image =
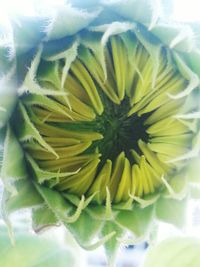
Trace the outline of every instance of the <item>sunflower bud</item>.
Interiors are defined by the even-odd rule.
[[[149,1],[144,3],[139,1],[115,1],[107,3],[98,2],[99,8],[86,3],[83,10],[68,5],[60,7],[49,20],[43,36],[40,26],[36,25],[41,41],[35,36],[33,47],[24,45],[25,51],[16,52],[19,63],[22,56],[25,67],[18,70],[19,83],[17,103],[6,130],[3,152],[2,177],[5,185],[5,207],[8,212],[31,206],[33,215],[33,226],[36,231],[45,226],[62,222],[70,230],[81,245],[88,250],[104,243],[109,255],[113,254],[126,229],[133,233],[136,239],[143,237],[147,234],[155,218],[181,226],[183,220],[189,181],[186,170],[190,159],[198,154],[199,82],[198,62],[199,56],[190,28],[158,24]],[[95,244],[92,239],[98,235],[100,238]],[[18,29],[16,37],[22,36]],[[41,19],[43,27],[45,20]]]

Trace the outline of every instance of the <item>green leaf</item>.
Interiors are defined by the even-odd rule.
[[[47,207],[48,206],[44,204],[40,206],[32,209],[32,225],[35,232],[38,232],[44,228],[52,225],[56,225],[58,222],[57,218],[56,218],[54,213]]]
[[[12,61],[9,57],[9,49],[6,45],[5,47],[0,41],[0,77],[1,77],[7,73],[11,67],[12,63]]]
[[[191,92],[199,86],[200,82],[199,78],[197,74],[191,70],[187,64],[187,62],[185,62],[179,54],[175,53],[174,54],[174,59],[177,67],[180,72],[187,81],[188,79],[188,84],[186,88],[180,93],[176,94],[178,95],[174,95],[171,97],[175,99],[183,97],[190,94]]]
[[[19,55],[23,54],[27,52],[38,45],[44,37],[45,35],[43,31],[44,27],[47,23],[46,19],[36,16],[37,17],[19,16],[17,18],[12,19],[13,38],[16,54]]]
[[[35,183],[35,186],[37,190],[40,194],[50,209],[55,215],[57,219],[63,222],[67,221],[68,217],[69,219],[69,214],[72,209],[72,206],[64,199],[60,193],[55,191],[55,190],[50,189]]]
[[[157,202],[156,205],[156,213],[157,219],[158,219],[165,222],[173,224],[179,228],[182,228],[184,225],[186,217],[187,203],[187,198],[186,198],[182,200],[178,200],[161,197]]]
[[[189,63],[190,63],[192,69],[200,78],[200,51],[195,49],[196,50],[194,50],[190,53],[186,54],[186,58],[187,58]]]
[[[120,211],[116,218],[116,222],[120,224],[123,227],[128,229],[129,230],[138,237],[142,237],[147,234],[148,231],[151,225],[154,214],[154,206],[152,205],[142,209],[141,207],[135,205],[132,211]]]
[[[70,0],[69,2],[75,7],[87,9],[87,8],[96,7],[99,3],[100,5],[101,0],[84,0],[84,2],[81,0]]]
[[[11,25],[6,18],[6,15],[0,22],[0,78],[7,74],[12,67],[15,61],[14,58],[13,48],[12,35],[10,32],[11,28]]]
[[[85,28],[86,27],[99,15],[100,9],[96,9],[96,8],[92,11],[88,12],[85,10],[80,10],[73,7],[69,5],[61,5],[63,6],[58,6],[54,14],[50,20],[50,23],[46,28],[47,35],[49,40],[53,40],[63,38],[63,37],[72,35]],[[65,27],[62,26],[65,25]]]
[[[24,53],[21,55],[17,55],[16,58],[16,67],[17,71],[16,72],[18,85],[20,86],[24,81],[26,75],[28,71],[32,61],[35,56],[36,52],[36,47],[34,47],[34,48],[25,53]]]
[[[82,212],[78,220],[72,224],[65,225],[67,226],[67,227],[72,233],[79,244],[84,247],[90,246],[92,243],[93,238],[97,236],[101,229],[103,224],[102,221],[98,220],[96,220],[87,214],[87,212]]]
[[[74,41],[76,38],[73,36],[67,36],[65,37],[60,39],[50,40],[48,42],[44,42],[43,46],[42,57],[43,58],[46,60],[49,58],[56,56],[58,54],[65,53],[65,51],[69,49],[72,45]]]
[[[192,50],[194,46],[194,42],[193,33],[192,29],[188,26],[181,24],[164,23],[160,23],[160,24],[155,25],[151,31],[156,36],[165,44],[172,48],[176,49],[178,51],[184,52],[188,52]]]
[[[25,208],[31,208],[38,205],[39,204],[43,203],[43,199],[42,198],[36,190],[34,186],[30,180],[24,179],[23,179],[16,181],[14,184],[14,186],[17,192],[15,193],[17,194],[12,195],[8,193],[7,194],[8,196],[6,200],[5,198],[5,208],[6,212],[10,213],[17,210]]]
[[[120,244],[118,240],[117,239],[122,237],[122,236],[124,233],[123,229],[118,226],[113,222],[107,221],[101,232],[103,236],[107,235],[110,233],[115,232],[115,236],[114,234],[113,237],[105,243],[104,247],[107,255],[108,263],[109,261],[109,266],[114,266],[115,259],[117,255],[117,252],[120,246]]]
[[[159,14],[158,5],[156,1],[148,0],[126,0],[128,1],[120,0],[115,0],[111,1],[106,1],[104,2],[106,6],[113,9],[117,14],[127,19],[139,22],[148,26],[149,26],[150,29],[156,22]]]
[[[56,239],[52,240],[39,236],[34,235],[26,232],[19,231],[15,231],[15,246],[12,245],[9,238],[7,234],[6,227],[1,225],[0,230],[0,266],[9,267],[13,266],[26,267],[31,267],[35,266],[40,267],[66,267],[66,265],[70,267],[74,266],[74,260],[71,253],[63,246]]]
[[[164,184],[165,184],[166,188],[163,195],[167,198],[171,198],[174,199],[181,200],[186,196],[188,187],[188,182],[186,178],[184,173],[183,172],[178,175],[171,177],[170,176],[169,184],[164,178],[162,179]]]
[[[23,179],[27,177],[27,174],[25,164],[23,151],[11,128],[8,125],[7,129],[4,143],[3,154],[3,158],[1,172],[1,176],[3,180],[5,188],[12,193],[13,189],[12,183],[14,180]]]
[[[150,249],[147,255],[144,263],[144,267],[188,267],[188,266],[192,267],[196,267],[200,266],[200,253],[199,255],[200,247],[200,240],[195,238],[183,237],[174,237],[176,238],[171,238],[163,241],[156,246],[151,248]]]
[[[117,22],[122,21],[127,21],[126,19],[120,16],[116,13],[112,11],[112,9],[105,8],[105,9],[102,10],[102,11],[97,18],[93,21],[92,20],[91,26],[95,26],[105,24],[109,24],[115,21]]]
[[[13,80],[14,71],[15,71],[14,67],[1,79],[0,80],[0,130],[4,125],[5,127],[6,122],[9,120],[14,108],[16,104],[17,99],[16,84]]]

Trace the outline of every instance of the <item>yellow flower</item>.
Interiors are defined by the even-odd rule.
[[[195,45],[190,28],[158,23],[150,1],[111,1],[107,3],[96,1],[97,9],[90,3],[82,4],[85,9],[80,9],[76,6],[64,5],[56,9],[47,22],[45,18],[31,19],[27,23],[13,25],[13,37],[16,50],[12,68],[16,70],[18,81],[18,87],[14,86],[18,95],[16,105],[3,103],[1,112],[2,124],[9,119],[9,123],[1,130],[4,135],[3,155],[1,175],[5,185],[5,209],[8,213],[19,208],[32,207],[33,226],[36,231],[45,226],[63,222],[83,247],[90,249],[104,243],[109,255],[113,254],[125,231],[130,230],[137,239],[145,236],[155,218],[181,226],[183,219],[188,190],[187,166],[190,159],[198,153],[199,106],[199,52]],[[30,28],[30,24],[34,25],[36,32],[27,34],[26,28]],[[14,108],[14,112],[5,118],[5,110]],[[100,240],[94,243],[93,238],[100,235]]]

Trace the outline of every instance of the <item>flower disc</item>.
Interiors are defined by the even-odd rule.
[[[193,133],[190,126],[178,117],[185,109],[194,111],[187,94],[179,97],[188,86],[189,81],[184,74],[182,61],[176,54],[172,52],[157,39],[142,27],[140,32],[130,30],[119,34],[111,35],[105,40],[105,35],[99,32],[94,33],[102,49],[103,60],[100,60],[99,53],[83,42],[77,47],[77,56],[71,59],[70,63],[62,58],[41,58],[36,76],[36,81],[40,87],[55,93],[42,95],[31,93],[23,95],[19,102],[15,118],[23,124],[22,128],[16,130],[17,134],[26,153],[27,161],[38,182],[57,191],[78,196],[93,196],[92,202],[105,203],[108,193],[113,203],[120,203],[128,201],[132,197],[143,197],[161,190],[165,181],[169,180],[171,176],[181,169],[184,161],[180,161],[191,149]],[[30,130],[33,134],[29,136]]]

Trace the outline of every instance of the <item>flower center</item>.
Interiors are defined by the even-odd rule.
[[[138,144],[139,138],[145,141],[148,141],[148,135],[146,132],[147,127],[144,124],[145,118],[148,116],[144,115],[139,117],[135,114],[129,117],[127,115],[130,109],[129,100],[130,99],[126,98],[118,105],[115,104],[108,100],[107,101],[106,108],[102,114],[95,119],[95,125],[91,125],[91,130],[94,130],[103,135],[103,139],[97,141],[92,144],[89,151],[94,151],[97,147],[101,155],[101,166],[103,166],[108,158],[112,161],[115,161],[118,155],[123,151],[131,163],[135,162],[129,150],[134,149],[140,154]]]

